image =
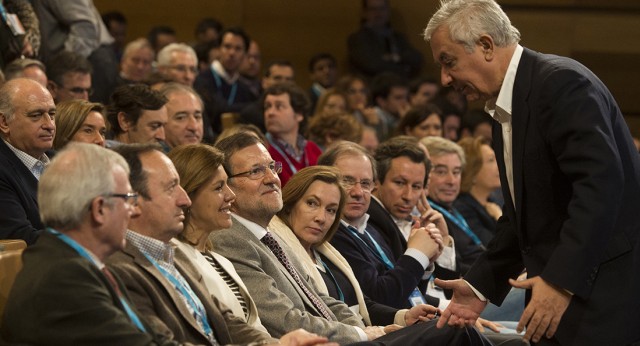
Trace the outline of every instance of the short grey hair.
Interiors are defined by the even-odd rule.
[[[520,32],[511,23],[509,18],[499,5],[493,0],[441,0],[440,7],[437,11],[431,18],[424,32],[424,37],[426,41],[430,41],[433,34],[436,30],[442,26],[448,27],[449,32],[449,36],[452,41],[463,44],[467,52],[472,52],[479,38],[485,34],[491,36],[493,40],[498,47],[505,47],[513,45],[520,41]]]
[[[147,48],[151,50],[155,56],[155,52],[149,41],[145,38],[139,38],[127,44],[123,52],[123,59],[134,52],[139,50],[143,48]]]
[[[427,149],[431,157],[437,157],[449,154],[457,154],[461,162],[461,166],[464,168],[466,161],[464,151],[461,146],[454,142],[445,138],[432,136],[423,137],[420,141]]]
[[[5,80],[9,81],[10,80],[24,76],[24,70],[29,67],[35,66],[39,68],[42,72],[46,72],[45,65],[41,61],[33,59],[17,59],[6,65],[4,72],[5,74]]]
[[[57,154],[41,176],[38,186],[38,200],[40,217],[44,225],[60,231],[67,231],[78,227],[89,212],[89,206],[94,198],[115,192],[115,181],[113,173],[116,167],[121,167],[129,175],[129,166],[122,156],[111,150],[92,144],[72,142]]]
[[[186,53],[190,55],[197,64],[198,60],[196,53],[194,49],[188,45],[183,43],[171,43],[160,50],[157,55],[157,64],[160,68],[160,66],[169,66],[171,63],[171,57],[172,53],[177,51]]]

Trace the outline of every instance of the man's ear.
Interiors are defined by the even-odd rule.
[[[4,135],[8,135],[10,132],[9,125],[7,121],[6,115],[4,113],[0,113],[0,133],[1,131]]]
[[[100,225],[106,222],[106,216],[104,212],[106,207],[105,202],[105,197],[100,196],[93,199],[90,204],[90,213],[92,222]]]
[[[304,115],[300,113],[295,113],[295,120],[299,123],[301,123],[304,119]]]
[[[117,115],[117,117],[118,123],[123,132],[129,132],[129,131],[131,127],[131,122],[129,122],[126,118],[126,114],[123,112],[119,112]]]
[[[54,100],[57,98],[57,90],[58,86],[57,85],[54,81],[50,80],[48,80],[47,83],[47,88],[51,95]]]
[[[493,60],[495,51],[495,45],[493,40],[491,36],[487,35],[482,35],[478,41],[478,43],[486,60],[488,61]]]

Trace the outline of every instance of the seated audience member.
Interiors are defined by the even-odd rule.
[[[423,61],[423,56],[417,49],[412,46],[404,35],[393,28],[390,23],[391,11],[388,0],[362,0],[361,26],[359,30],[348,37],[348,57],[352,70],[368,77],[372,77],[382,72],[392,72],[405,77],[418,75],[422,67]]]
[[[309,95],[312,109],[315,109],[320,96],[328,89],[334,87],[337,80],[337,59],[332,55],[328,53],[317,53],[311,57],[308,67],[312,84],[309,90]]]
[[[196,44],[193,48],[198,58],[198,69],[199,73],[209,70],[212,62],[218,59],[220,55],[220,42],[209,42],[211,43]]]
[[[49,60],[47,64],[47,70],[48,83],[47,87],[56,103],[72,99],[82,99],[88,101],[93,92],[92,85],[92,73],[93,69],[91,63],[84,57],[76,53],[68,51],[62,51]]]
[[[104,147],[105,145],[106,128],[105,117],[105,107],[99,103],[94,103],[83,100],[68,100],[58,104],[56,110],[56,133],[53,143],[54,150],[60,150],[70,142],[81,142],[95,144]]]
[[[38,214],[37,191],[38,181],[45,167],[49,162],[49,158],[45,152],[52,149],[56,127],[54,120],[56,109],[52,97],[48,90],[35,81],[24,78],[19,78],[6,82],[0,89],[0,161],[0,203],[0,239],[23,239],[29,244],[33,244],[43,226]]]
[[[127,30],[128,28],[127,19],[124,14],[119,11],[110,11],[102,15],[102,20],[107,28],[110,34],[114,38],[114,42],[110,46],[114,53],[118,64],[121,60],[126,43]]]
[[[157,53],[157,67],[158,71],[171,80],[189,87],[192,87],[195,80],[195,77],[198,73],[198,61],[196,53],[191,47],[183,43],[171,43]]]
[[[329,113],[318,114],[311,118],[307,127],[307,138],[317,144],[323,150],[340,141],[344,140],[356,143],[360,142],[362,137],[363,125],[355,119],[352,115],[345,113],[337,113],[333,114]]]
[[[233,221],[231,228],[211,233],[210,238],[216,251],[231,261],[254,299],[263,324],[273,336],[281,335],[291,328],[301,327],[312,332],[327,336],[329,340],[343,344],[374,339],[385,345],[408,344],[423,344],[422,340],[428,338],[427,330],[431,326],[425,323],[418,324],[406,333],[397,332],[384,335],[384,329],[379,327],[365,327],[359,316],[355,314],[343,303],[317,291],[308,280],[302,265],[289,248],[278,236],[269,231],[268,225],[283,205],[278,174],[282,166],[273,160],[264,146],[252,135],[240,133],[219,142],[217,148],[226,153],[224,166],[229,175],[229,186],[236,195],[236,199],[231,206]],[[481,342],[472,330],[461,330],[467,336],[467,342]],[[395,330],[398,326],[389,326],[386,331]],[[450,330],[446,333],[459,333],[460,329]],[[417,330],[425,331],[411,333]]]
[[[177,38],[175,29],[169,26],[165,25],[159,25],[151,28],[147,35],[147,39],[150,44],[154,52],[159,52],[163,48],[169,44],[177,42]]]
[[[475,109],[467,112],[464,116],[461,127],[461,138],[470,137],[482,137],[486,139],[491,143],[492,139],[492,132],[493,118],[483,110],[479,109]]]
[[[240,67],[240,81],[247,85],[252,93],[257,98],[259,98],[262,92],[263,88],[261,80],[262,57],[259,45],[255,40],[251,40],[244,60]]]
[[[412,107],[399,122],[396,131],[397,135],[408,135],[420,139],[427,136],[435,136],[442,137],[443,133],[442,126],[442,114],[440,109],[436,106],[432,104],[428,104],[424,106]]]
[[[183,252],[171,243],[171,239],[183,231],[185,212],[191,205],[190,199],[179,184],[180,178],[170,159],[153,144],[139,145],[124,145],[114,149],[125,158],[131,168],[130,177],[132,188],[140,194],[138,202],[139,215],[131,219],[126,236],[126,246],[108,259],[108,266],[121,277],[135,307],[154,329],[178,342],[205,345],[247,344],[253,342],[259,344],[278,343],[268,334],[253,328],[237,317],[214,297],[207,293],[206,287],[200,282],[200,274]],[[279,342],[286,344],[300,336],[322,342],[327,339],[314,337],[300,329],[284,336]]]
[[[450,234],[454,239],[459,272],[464,275],[479,256],[486,250],[477,233],[469,225],[453,204],[460,192],[461,176],[466,163],[463,149],[452,141],[439,137],[425,137],[420,141],[428,150],[432,164],[432,168],[429,176],[428,201],[431,207],[443,214]]]
[[[11,80],[17,78],[26,78],[34,80],[41,84],[42,86],[47,87],[48,80],[47,78],[45,65],[38,60],[31,59],[25,58],[27,59],[17,59],[9,63],[4,69],[5,80]]]
[[[316,103],[314,110],[314,116],[318,114],[336,114],[347,113],[347,99],[346,95],[339,91],[333,88],[330,88],[323,91],[323,92],[319,97]]]
[[[379,74],[371,81],[372,98],[379,121],[376,127],[378,138],[383,141],[391,137],[395,131],[399,121],[406,113],[410,108],[408,96],[409,89],[407,80],[393,73],[388,72]]]
[[[106,141],[107,148],[112,148],[120,144],[143,143],[158,143],[164,144],[165,138],[165,126],[168,120],[166,102],[167,104],[167,98],[157,91],[150,89],[147,85],[141,84],[134,84],[130,85],[122,85],[115,90],[111,97],[111,102],[107,109],[107,118],[109,122],[112,139]]]
[[[166,84],[158,90],[168,101],[166,104],[167,114],[167,122],[165,126],[165,131],[166,143],[173,148],[180,145],[201,143],[203,136],[203,105],[199,95],[190,87],[180,84],[172,82]]]
[[[348,75],[339,79],[334,89],[347,96],[347,111],[354,114],[359,121],[366,125],[373,127],[377,126],[379,122],[379,119],[375,109],[371,106],[370,93],[366,80],[362,77],[354,75]]]
[[[301,126],[308,114],[309,106],[306,94],[296,85],[289,83],[281,83],[273,85],[265,90],[263,97],[265,126],[267,130],[266,136],[269,142],[269,153],[274,160],[282,162],[283,168],[279,176],[281,181],[284,186],[289,178],[302,168],[316,164],[317,159],[321,153],[321,149],[312,141],[305,139],[300,132]]]
[[[124,237],[130,217],[138,214],[136,207],[137,194],[133,193],[128,179],[129,167],[120,155],[94,145],[75,143],[58,153],[42,176],[38,189],[38,198],[41,203],[40,214],[47,229],[34,245],[25,250],[23,257],[23,268],[17,276],[8,300],[2,325],[2,338],[12,344],[47,345],[168,345],[159,338],[165,338],[144,322],[145,316],[136,310],[120,280],[104,266],[107,257],[125,245]]]
[[[467,137],[457,143],[464,151],[466,163],[462,172],[460,188],[460,193],[453,205],[462,216],[470,228],[480,239],[484,246],[488,246],[489,242],[495,234],[497,221],[502,214],[502,208],[491,199],[491,194],[501,186],[498,168],[494,152],[487,139],[480,137],[473,138]]]
[[[359,313],[366,325],[385,325],[393,323],[404,326],[434,318],[437,310],[434,306],[419,305],[409,310],[400,310],[376,303],[363,294],[351,268],[346,260],[328,241],[338,229],[341,214],[346,202],[346,193],[341,184],[342,178],[337,168],[326,166],[313,166],[305,168],[295,175],[283,190],[283,207],[275,218],[270,222],[269,229],[275,233],[290,246],[292,252],[301,262],[319,291],[344,302],[353,310]]]
[[[437,80],[432,78],[428,78],[422,77],[423,78],[418,78],[410,82],[409,87],[409,102],[412,107],[423,107],[430,103],[430,101],[434,99],[438,93],[440,89],[440,85]]]
[[[180,234],[173,241],[185,254],[202,275],[204,283],[209,293],[230,309],[236,317],[239,317],[254,328],[267,332],[260,320],[255,304],[232,265],[227,259],[212,251],[209,233],[231,227],[232,223],[230,212],[231,203],[235,200],[235,195],[227,185],[227,175],[223,168],[224,154],[214,147],[202,144],[182,146],[171,151],[168,155],[174,164],[180,178],[180,184],[189,196],[192,202],[189,213],[185,215],[184,228]]]
[[[222,129],[221,114],[229,112],[238,112],[256,99],[247,86],[239,81],[240,74],[239,69],[245,58],[250,42],[249,36],[240,28],[228,28],[221,34],[220,57],[212,62],[209,68],[199,73],[194,83],[194,88],[201,96],[205,105],[205,114],[210,118],[214,133],[220,133]]]
[[[276,84],[285,82],[290,83],[294,83],[295,73],[293,66],[288,60],[274,60],[267,65],[264,76],[261,81],[262,96],[265,90]],[[239,123],[252,124],[258,126],[261,130],[266,132],[264,117],[263,99],[260,97],[253,102],[249,104],[241,110],[238,121]]]
[[[341,215],[342,221],[337,232],[331,240],[331,244],[345,257],[354,270],[364,293],[374,301],[397,308],[409,308],[417,302],[439,306],[439,298],[424,296],[428,279],[434,268],[433,264],[443,249],[442,236],[439,229],[432,225],[425,224],[414,230],[410,228],[407,241],[393,221],[380,228],[380,223],[371,222],[372,213],[389,215],[377,198],[372,198],[372,193],[376,187],[376,182],[380,180],[385,183],[387,179],[405,191],[403,195],[414,194],[414,187],[422,189],[428,164],[422,151],[417,146],[413,152],[420,162],[416,163],[404,157],[395,160],[403,164],[401,168],[405,174],[410,174],[411,178],[393,176],[395,171],[378,178],[375,160],[361,147],[355,144],[344,142],[335,146],[322,155],[319,164],[337,167],[343,176],[343,185],[347,191],[347,204]],[[399,205],[408,215],[414,206]],[[385,147],[380,146],[376,152]],[[416,196],[410,198],[417,201]]]
[[[361,141],[358,144],[365,148],[369,153],[373,154],[379,145],[379,141],[375,129],[369,126],[365,125],[363,128],[363,132]]]
[[[436,105],[442,112],[443,133],[443,137],[452,141],[458,141],[461,137],[461,126],[464,112],[443,97],[441,96],[435,98],[432,103]]]
[[[120,64],[120,77],[122,80],[122,84],[140,83],[146,80],[153,70],[153,62],[155,57],[155,53],[149,42],[144,38],[139,38],[126,45]]]

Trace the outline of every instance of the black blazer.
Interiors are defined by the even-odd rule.
[[[640,219],[640,159],[622,115],[613,97],[600,80],[584,66],[568,58],[541,54],[525,48],[517,70],[512,100],[513,167],[515,202],[511,197],[506,178],[501,126],[495,122],[493,128],[494,148],[497,157],[505,200],[504,215],[498,222],[497,233],[488,250],[464,277],[493,302],[500,303],[510,289],[506,279],[516,276],[525,266],[530,277],[539,276],[551,283],[574,294],[570,304],[561,321],[556,337],[562,345],[625,344],[640,340],[640,301],[637,294],[640,290],[640,253],[639,249]]]
[[[461,193],[454,202],[453,205],[456,210],[463,216],[469,227],[480,239],[485,246],[489,243],[494,236],[497,222],[477,200],[469,193]]]
[[[35,242],[43,226],[40,219],[37,198],[37,191],[38,181],[30,171],[5,143],[1,138],[0,141],[0,239],[23,239],[30,245]]]

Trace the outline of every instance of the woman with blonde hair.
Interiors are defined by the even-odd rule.
[[[61,150],[68,142],[75,141],[105,146],[105,137],[107,130],[105,119],[105,106],[99,103],[94,103],[79,99],[75,99],[59,103],[56,107],[56,132],[53,143],[54,150]]]

